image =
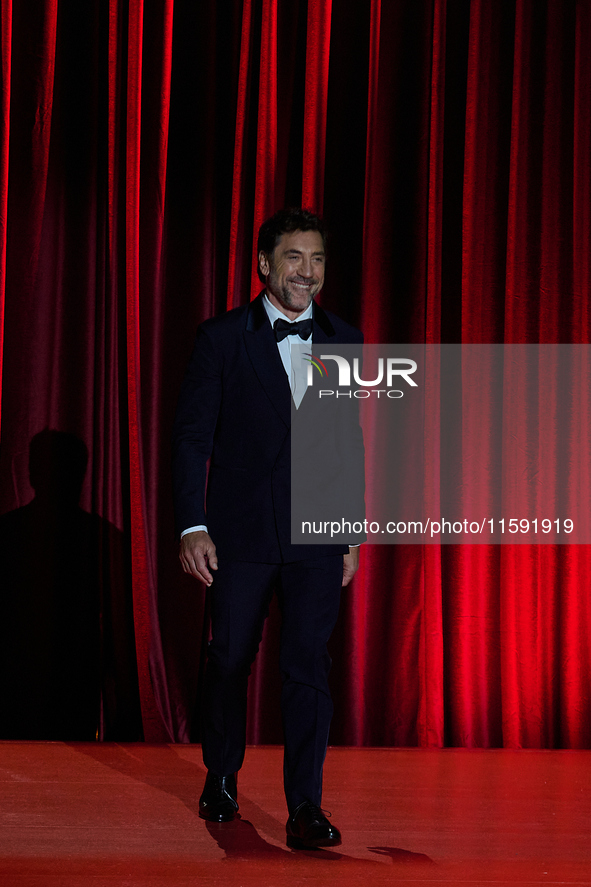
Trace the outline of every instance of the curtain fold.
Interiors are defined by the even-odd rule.
[[[427,184],[426,291],[423,319],[424,341],[430,345],[441,341],[441,308],[442,230],[443,144],[445,72],[446,0],[435,0],[433,7],[433,29],[429,86],[429,144]],[[439,747],[445,744],[445,735],[442,602],[442,552],[439,548],[425,547],[422,553],[420,579],[420,594],[422,615],[419,646],[420,666],[420,689],[417,739],[420,746]],[[440,414],[425,416],[425,439],[431,443],[426,449],[426,475],[435,491],[440,488],[439,461],[435,452],[439,441]],[[436,367],[432,367],[429,376],[431,386],[437,386],[439,377]]]
[[[305,90],[305,103],[303,128],[302,205],[321,215],[323,208],[326,126],[330,48],[332,0],[308,0]]]
[[[274,210],[277,201],[276,188],[277,166],[277,128],[278,124],[277,89],[278,74],[277,61],[277,28],[278,6],[275,0],[262,0],[261,43],[259,64],[257,136],[256,145],[255,196],[254,200],[251,299],[256,297],[261,287],[256,268],[256,242],[259,226]]]
[[[208,636],[206,592],[181,572],[171,523],[169,437],[178,389],[199,321],[248,302],[261,289],[254,265],[258,225],[277,208],[300,202],[324,213],[330,232],[324,306],[363,328],[366,342],[590,343],[591,8],[586,0],[430,0],[424,3],[341,0],[207,0],[198,4],[185,0],[2,0],[2,140],[0,144],[0,359],[2,390],[0,473],[0,567],[12,584],[1,614],[25,653],[0,659],[0,703],[25,738],[58,738],[70,694],[81,690],[63,677],[81,650],[70,589],[82,589],[86,646],[97,654],[84,673],[88,690],[84,724],[69,721],[63,738],[198,740],[200,679]],[[357,745],[590,747],[590,612],[591,556],[589,546],[402,546],[363,546],[359,575],[344,593],[340,621],[332,641],[335,711],[332,741]],[[274,604],[251,680],[248,741],[279,742],[277,651],[280,616]],[[586,404],[567,398],[556,380],[532,408],[531,421],[547,413],[568,424],[573,444],[589,426]],[[441,415],[425,416],[425,475],[438,491]],[[23,703],[47,661],[44,688],[62,682],[62,699],[35,718]],[[378,473],[388,457],[371,420],[367,436],[368,470]],[[472,477],[457,453],[453,470],[486,498],[486,479]],[[34,528],[50,552],[42,569],[28,543]],[[495,409],[483,364],[480,412]],[[27,620],[13,600],[19,596],[46,617]],[[467,417],[474,405],[463,392],[458,407]],[[507,416],[517,401],[507,381]],[[432,366],[429,385],[439,385],[438,367]],[[567,504],[576,492],[554,490]]]
[[[5,298],[7,226],[8,182],[10,131],[11,60],[12,16],[12,0],[2,0],[1,13],[1,32],[0,36],[1,46],[1,101],[2,127],[0,147],[0,392],[2,387]],[[2,415],[0,411],[0,432]]]
[[[242,12],[239,58],[239,71],[234,142],[234,153],[232,175],[231,219],[228,269],[227,311],[241,304],[241,280],[238,274],[242,265],[243,246],[242,242],[245,236],[244,225],[244,214],[245,190],[244,185],[246,154],[247,122],[252,33],[252,20],[253,6],[251,0],[244,0]]]

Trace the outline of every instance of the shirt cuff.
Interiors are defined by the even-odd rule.
[[[201,531],[208,532],[206,525],[198,525],[196,526],[190,527],[181,532],[180,537],[181,538],[187,534],[192,532]]]

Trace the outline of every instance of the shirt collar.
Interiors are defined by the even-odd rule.
[[[282,319],[288,322],[295,322],[313,317],[313,302],[311,302],[307,309],[299,315],[295,321],[291,321],[286,315],[270,302],[266,293],[266,291],[263,296],[263,303],[272,327],[277,319]]]

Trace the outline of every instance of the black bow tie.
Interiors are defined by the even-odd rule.
[[[309,338],[312,333],[313,326],[313,322],[312,318],[307,319],[295,322],[291,322],[278,318],[274,324],[274,330],[277,342],[281,341],[289,335],[298,335],[305,340]]]

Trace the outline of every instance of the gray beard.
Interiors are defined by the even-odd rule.
[[[314,297],[314,293],[311,292],[310,294],[305,308],[302,309],[294,304],[294,297],[288,288],[283,287],[281,291],[284,304],[288,307],[293,310],[305,310],[309,306],[312,301]]]

